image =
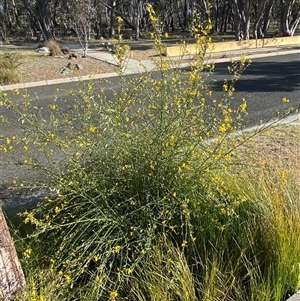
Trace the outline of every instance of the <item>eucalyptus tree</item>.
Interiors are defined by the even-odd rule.
[[[96,15],[97,11],[94,5],[94,0],[59,0],[60,10],[61,14],[62,14],[65,25],[66,26],[71,29],[76,33],[79,42],[83,50],[83,56],[86,57],[88,52],[89,42],[91,38],[92,30],[92,25],[95,20]]]
[[[266,37],[268,28],[269,27],[271,14],[276,0],[267,0],[263,1],[257,0],[253,2],[254,8],[254,13],[255,19],[253,23],[253,36],[255,39],[262,38]]]
[[[21,0],[23,4],[25,10],[28,16],[30,27],[37,33],[39,30],[43,39],[46,40],[54,39],[53,30],[54,25],[53,24],[51,16],[52,6],[54,0]]]
[[[234,29],[228,27],[233,25],[232,21],[233,17],[232,12],[232,7],[231,0],[213,0],[209,3],[211,3],[211,11],[210,16],[212,20],[212,31],[217,33],[222,32],[227,32],[228,30],[232,31]]]
[[[232,9],[233,13],[234,28],[235,32],[235,36],[236,40],[248,40],[250,37],[250,23],[252,6],[253,0],[231,0]]]
[[[292,36],[296,33],[295,32],[299,25],[300,19],[300,0],[280,0],[280,10],[281,14],[280,21],[280,26],[281,32],[283,36]]]
[[[20,27],[19,16],[21,13],[20,5],[14,0],[0,0],[0,35],[2,39],[2,41],[6,41],[7,35],[15,34],[16,32]]]

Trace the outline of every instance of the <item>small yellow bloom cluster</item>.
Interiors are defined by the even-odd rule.
[[[27,248],[23,253],[23,255],[25,258],[29,258],[32,252],[32,249],[31,248]]]
[[[30,298],[29,301],[46,301],[42,295],[38,293],[36,289],[33,289],[30,294]]]
[[[26,223],[30,223],[37,226],[40,225],[40,221],[35,218],[32,212],[25,211],[23,214],[25,216],[24,223],[25,221],[25,225]]]
[[[289,103],[289,99],[285,97],[283,97],[282,100],[283,103]]]
[[[110,300],[115,301],[118,296],[119,295],[117,291],[112,291],[112,293],[111,291],[109,295],[110,299]]]

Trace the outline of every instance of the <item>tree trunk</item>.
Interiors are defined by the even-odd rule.
[[[275,0],[265,0],[264,2],[260,2],[259,5],[257,14],[256,19],[253,26],[253,36],[255,39],[264,38],[266,35],[270,20],[270,17]]]
[[[186,0],[184,2],[184,19],[183,24],[185,32],[187,29],[188,31],[189,21],[189,15],[190,11],[189,2],[190,1]]]
[[[233,14],[234,20],[235,34],[236,40],[246,40],[250,39],[250,23],[252,4],[252,0],[231,0]]]
[[[115,27],[114,29],[115,25],[116,11],[116,0],[112,0],[111,3],[110,20],[109,36],[110,38],[114,37],[115,33]]]
[[[44,40],[49,40],[54,38],[52,34],[51,26],[50,25],[49,18],[48,1],[42,0],[36,1],[34,2],[36,6],[31,6],[30,2],[26,0],[22,0],[26,10],[28,13],[29,19],[32,26],[34,27],[38,26],[39,31],[40,30]]]
[[[293,36],[297,27],[298,27],[300,20],[300,12],[298,7],[297,6],[297,2],[294,0],[290,0],[285,2],[281,1],[281,9],[282,13],[281,18],[281,29],[283,36]]]
[[[23,272],[20,264],[18,258],[5,218],[0,207],[0,301],[7,301],[11,299],[25,284],[25,280]]]
[[[143,5],[142,0],[138,0],[137,2],[136,11],[135,30],[135,39],[138,40],[140,36],[140,21],[142,17],[142,11]]]

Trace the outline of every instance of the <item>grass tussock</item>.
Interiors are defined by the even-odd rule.
[[[60,47],[57,41],[53,40],[48,40],[45,42],[45,46],[49,48],[50,52],[50,55],[54,56],[55,55],[62,54]]]
[[[17,71],[17,69],[20,64],[20,62],[18,56],[14,53],[4,53],[0,55],[0,84],[8,84],[15,83],[19,82],[20,77]]]
[[[74,90],[65,91],[73,100],[55,98],[45,114],[35,106],[29,95],[22,94],[20,104],[15,104],[3,93],[0,103],[11,110],[11,118],[2,121],[21,128],[23,134],[6,137],[0,147],[3,155],[16,153],[19,164],[38,170],[48,177],[47,185],[54,192],[33,209],[22,213],[28,233],[15,240],[27,279],[27,285],[15,300],[158,300],[195,300],[276,301],[298,288],[300,271],[299,232],[299,178],[294,169],[283,171],[278,159],[268,161],[247,137],[231,136],[238,129],[246,113],[246,101],[234,108],[231,103],[235,83],[249,64],[245,57],[229,66],[231,78],[224,80],[222,99],[216,99],[207,81],[215,66],[205,61],[205,52],[210,48],[210,39],[207,33],[211,27],[209,19],[203,23],[196,19],[192,31],[199,52],[189,71],[177,68],[172,61],[162,55],[164,51],[158,21],[151,6],[146,7],[155,31],[151,34],[159,59],[155,59],[156,69],[161,75],[155,78],[150,71],[130,80],[123,78],[126,60],[122,58],[127,48],[121,44],[115,47],[120,63],[120,90],[108,95],[100,89],[96,91],[93,82],[84,83]],[[183,83],[181,74],[188,80]]]

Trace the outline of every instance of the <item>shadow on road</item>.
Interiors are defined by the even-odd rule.
[[[288,92],[300,90],[300,60],[294,60],[296,61],[282,62],[276,62],[276,61],[261,63],[257,63],[253,62],[246,70],[238,81],[235,86],[237,91],[244,92]],[[228,74],[227,78],[229,77],[228,70],[227,72],[228,63],[217,64],[214,75]],[[220,90],[222,88],[223,80],[214,81],[213,88],[216,90]]]

